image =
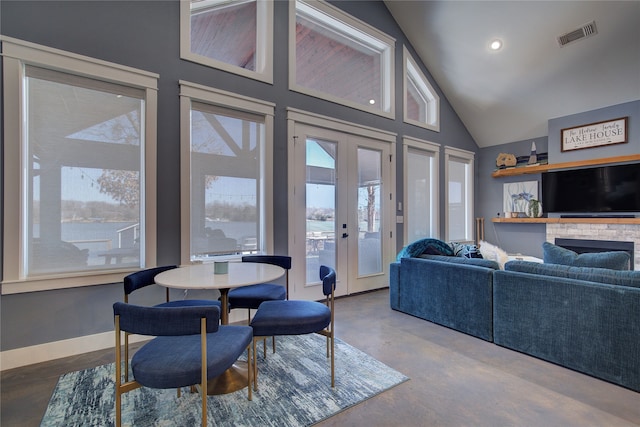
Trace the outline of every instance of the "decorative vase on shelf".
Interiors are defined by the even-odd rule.
[[[538,163],[537,156],[537,151],[535,143],[533,140],[531,148],[531,152],[528,163],[529,165],[533,165]]]
[[[535,199],[530,199],[528,203],[528,216],[533,218],[537,218],[542,216],[542,205],[540,201]]]

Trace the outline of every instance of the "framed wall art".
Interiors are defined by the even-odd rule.
[[[561,129],[561,152],[589,148],[628,142],[627,135],[627,127],[628,117],[621,118],[584,125],[576,127]]]
[[[524,216],[528,210],[530,200],[538,200],[538,181],[526,181],[522,182],[503,183],[503,210],[505,214],[505,217],[515,217]]]

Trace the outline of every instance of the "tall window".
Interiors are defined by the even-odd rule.
[[[9,116],[18,115],[22,119],[16,122],[9,118],[5,136],[5,278],[24,282],[37,281],[46,287],[48,278],[54,283],[56,277],[103,274],[109,270],[138,269],[154,261],[155,249],[150,250],[150,258],[146,259],[148,226],[146,212],[149,207],[142,195],[154,195],[153,187],[145,189],[149,176],[145,176],[146,149],[155,150],[154,143],[147,134],[148,114],[153,114],[155,123],[155,90],[150,98],[148,89],[132,83],[142,76],[132,73],[131,80],[114,83],[111,66],[94,63],[89,59],[70,57],[52,50],[3,41],[4,52],[8,57],[5,62],[5,103]],[[143,75],[142,80],[155,86],[156,78]],[[48,59],[57,59],[56,70],[49,68]],[[60,63],[69,65],[69,71],[60,70]],[[94,74],[87,77],[86,68],[92,68]],[[14,81],[18,84],[10,88],[6,84]]]
[[[432,130],[439,131],[439,97],[422,72],[413,58],[405,47],[404,51],[404,121],[408,123],[427,128]]]
[[[273,0],[181,0],[181,58],[266,82],[272,83],[273,7]]]
[[[395,40],[377,30],[324,2],[295,0],[290,3],[290,86],[293,90],[392,118],[394,113],[393,91],[394,85],[394,71],[393,64]]]
[[[182,99],[182,136],[183,194],[188,194],[188,200],[183,200],[183,262],[202,260],[212,257],[229,256],[268,251],[272,243],[269,237],[270,223],[271,186],[267,171],[271,171],[271,137],[273,106],[196,86],[183,82],[181,87]]]
[[[404,209],[405,215],[405,242],[409,243],[425,237],[439,238],[438,203],[439,196],[438,185],[439,145],[406,137],[404,137],[404,166],[405,192],[404,197],[405,205]]]
[[[474,153],[450,147],[445,147],[446,187],[446,206],[447,210],[446,215],[446,241],[471,242],[474,240],[473,231],[473,197],[474,193],[473,182],[473,173]]]

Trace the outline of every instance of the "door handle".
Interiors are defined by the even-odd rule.
[[[343,233],[342,236],[342,238],[346,238],[350,235],[347,233]]]

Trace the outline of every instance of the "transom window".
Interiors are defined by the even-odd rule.
[[[419,68],[416,62],[405,47],[404,50],[404,121],[408,123],[427,128],[432,130],[439,131],[439,97],[422,72]]]
[[[297,0],[291,2],[290,27],[290,87],[294,90],[378,114],[392,117],[394,112],[393,101],[393,64],[395,40],[323,1],[308,2]]]
[[[181,0],[181,58],[234,73],[272,83],[273,0]]]

